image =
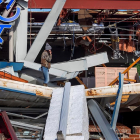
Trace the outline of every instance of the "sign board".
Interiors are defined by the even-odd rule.
[[[4,17],[0,15],[0,23],[1,21],[0,28],[0,35],[3,33],[4,29],[11,29],[12,25],[8,24],[9,23],[13,22],[14,21],[20,16],[21,8],[20,7],[16,7],[16,12],[14,16],[10,17]],[[10,0],[8,4],[7,3],[6,7],[7,12],[11,7],[12,6],[13,6],[16,0]],[[2,43],[4,42],[2,38],[0,36],[0,44],[4,44]],[[0,0],[0,4],[4,3],[3,2],[3,0]]]

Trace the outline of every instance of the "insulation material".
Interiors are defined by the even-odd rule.
[[[122,67],[96,67],[95,70],[95,86],[97,87],[101,87],[108,86],[118,75],[119,77],[119,72],[122,72],[126,69],[128,68]],[[128,74],[127,73],[124,75],[124,79],[125,78],[130,79],[134,80],[137,72],[137,68],[131,68],[129,71],[129,78],[128,78]],[[124,83],[129,83],[125,81],[124,81]],[[133,83],[132,81],[131,83]]]
[[[79,136],[79,135],[84,137],[84,140],[88,140],[89,138],[89,134],[88,129],[89,125],[88,118],[88,112],[86,100],[85,94],[85,90],[83,85],[79,85],[81,86],[77,86],[71,87],[70,96],[69,107],[68,122],[67,131],[67,135]],[[74,140],[76,140],[75,138]]]
[[[51,101],[49,110],[47,119],[45,129],[44,136],[44,140],[55,140],[57,138],[57,134],[59,127],[60,116],[62,104],[63,92],[64,89],[62,88],[56,88],[58,89],[54,89],[53,92]]]
[[[20,77],[19,76],[18,72],[14,72],[14,74],[16,77]]]
[[[8,73],[15,76],[15,75],[14,71],[13,66],[10,66],[0,69],[0,71]]]
[[[66,140],[87,140],[89,139],[89,135],[88,128],[89,130],[88,112],[86,98],[85,94],[85,90],[83,85],[79,85],[81,86],[77,86],[71,87],[70,94],[69,107],[68,114],[67,127]],[[60,118],[62,105],[63,92],[64,88],[56,88],[58,89],[54,89],[53,92],[49,110],[45,128],[44,139],[45,140],[55,140],[57,137],[57,133],[59,129]]]
[[[82,136],[68,136],[67,135],[66,140],[84,140],[84,137]]]

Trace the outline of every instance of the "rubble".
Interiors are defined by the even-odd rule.
[[[111,140],[140,140],[140,79],[139,75],[140,47],[140,13],[139,8],[140,2],[131,0],[127,1],[103,0],[98,1],[84,0],[79,1],[69,0],[33,0],[14,0],[6,1],[0,0],[0,23],[0,107],[0,140],[92,140],[102,139]],[[50,79],[48,83],[44,83],[44,79],[42,71],[42,65],[40,59],[45,43],[49,43],[52,49],[52,59],[50,69],[48,69]],[[124,11],[118,9],[128,9]],[[49,8],[52,10],[45,11]]]

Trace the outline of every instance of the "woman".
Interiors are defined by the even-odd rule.
[[[52,54],[52,50],[51,52],[52,47],[47,43],[46,44],[45,49],[41,56],[41,62],[42,70],[44,77],[44,84],[42,85],[47,86],[48,86],[49,78],[49,70],[51,66]]]

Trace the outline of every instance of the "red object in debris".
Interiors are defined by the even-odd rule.
[[[136,134],[140,134],[140,126],[133,126],[133,133]]]
[[[66,3],[63,8],[70,9],[127,9],[125,10],[132,9],[136,9],[134,10],[138,9],[139,10],[140,1],[138,0],[67,0]],[[33,0],[35,1],[29,0],[28,4],[29,8],[33,8],[38,9],[42,8],[43,9],[51,9],[53,6],[56,0]]]
[[[117,126],[116,126],[119,131],[120,134],[131,134],[131,129],[124,125],[123,124],[117,123]],[[100,128],[97,126],[96,127],[93,125],[89,125],[89,132],[101,132]]]
[[[67,14],[67,9],[62,9],[62,10],[59,17],[57,24],[57,26],[61,26],[60,25],[62,21],[61,20],[65,18]]]
[[[12,126],[8,117],[5,111],[4,112],[0,112],[0,133],[4,134],[4,135],[7,139],[5,140],[18,140],[16,136]]]
[[[122,51],[129,52],[130,53],[136,51],[135,45],[133,41],[126,42],[126,40],[120,40],[119,45],[119,49]]]
[[[0,78],[11,80],[17,81],[21,82],[28,83],[28,81],[20,78],[12,75],[5,72],[0,71]]]

